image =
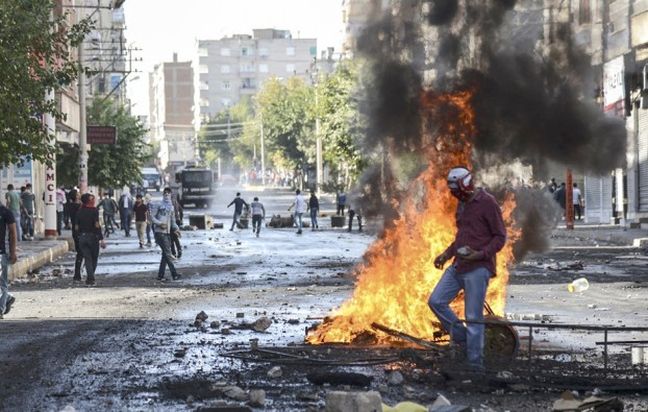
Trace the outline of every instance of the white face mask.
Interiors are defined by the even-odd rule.
[[[168,194],[164,194],[163,197],[163,198],[165,201],[169,201],[171,199],[171,195],[167,193]]]

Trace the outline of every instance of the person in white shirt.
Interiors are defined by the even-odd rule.
[[[256,237],[259,237],[260,230],[262,221],[265,217],[265,209],[262,203],[260,202],[258,197],[254,197],[254,199],[250,206],[252,214],[252,230],[256,235]]]
[[[582,208],[582,197],[581,192],[577,185],[577,183],[573,183],[573,198],[574,216],[579,220],[581,220]]]
[[[305,200],[301,194],[301,192],[298,188],[296,191],[296,196],[293,204],[289,207],[288,211],[290,211],[294,206],[295,210],[295,219],[297,223],[298,227],[297,234],[302,234],[302,218],[307,209],[307,204]]]

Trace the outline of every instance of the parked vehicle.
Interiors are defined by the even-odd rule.
[[[180,168],[175,174],[175,180],[178,197],[180,203],[183,207],[192,204],[196,207],[210,207],[215,197],[217,184],[214,174],[211,169],[203,167],[191,166]]]
[[[160,174],[156,168],[142,168],[141,170],[142,178],[142,182],[141,187],[150,190],[154,189],[157,191],[159,191],[161,187],[161,183],[162,179]]]

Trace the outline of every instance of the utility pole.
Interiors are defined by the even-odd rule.
[[[316,84],[315,89],[316,122],[315,124],[316,142],[316,192],[318,196],[321,196],[321,191],[323,183],[323,171],[322,148],[322,140],[320,132],[320,122],[318,101],[318,84]]]
[[[265,157],[264,138],[264,134],[263,119],[261,115],[260,134],[261,158],[261,169],[262,185],[265,185]]]
[[[78,49],[79,67],[80,71],[78,81],[79,107],[79,148],[80,152],[79,165],[79,189],[82,194],[88,192],[88,159],[87,136],[86,113],[86,79],[83,66],[84,56],[84,42],[81,42]]]
[[[573,190],[573,177],[572,172],[569,167],[566,171],[566,176],[565,199],[565,216],[566,228],[569,230],[574,230],[574,213]]]

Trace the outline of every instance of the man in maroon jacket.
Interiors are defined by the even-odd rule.
[[[475,188],[474,179],[470,171],[464,167],[455,167],[448,173],[448,188],[459,201],[456,214],[457,233],[454,242],[440,255],[435,259],[434,266],[441,270],[448,260],[454,258],[452,265],[446,269],[442,277],[429,298],[429,306],[441,322],[444,328],[450,333],[453,343],[466,348],[467,361],[470,366],[479,369],[483,368],[484,324],[478,323],[468,323],[466,327],[459,320],[448,304],[464,289],[465,320],[478,322],[483,320],[484,303],[489,280],[496,272],[496,254],[506,243],[506,232],[501,211],[494,197],[481,188]]]

